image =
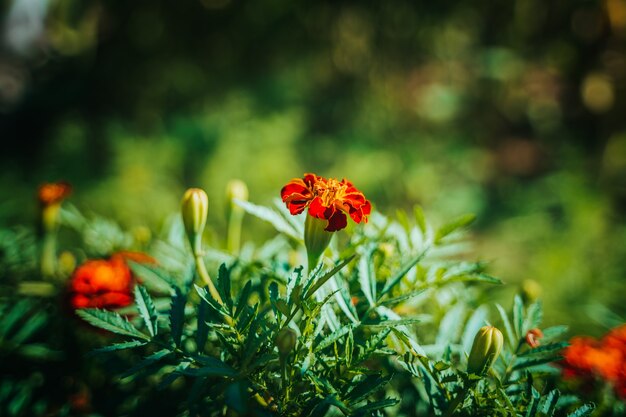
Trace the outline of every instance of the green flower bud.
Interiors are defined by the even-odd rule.
[[[499,355],[503,345],[503,335],[496,327],[490,326],[483,326],[477,333],[474,340],[468,360],[467,372],[473,374],[482,375],[486,374]]]
[[[277,347],[280,354],[284,356],[288,355],[294,348],[296,344],[297,340],[297,334],[292,328],[286,327],[280,331],[276,337],[275,343]]]
[[[185,230],[193,251],[194,255],[201,253],[202,244],[201,242],[202,236],[206,223],[208,212],[208,196],[202,189],[196,188],[190,188],[185,193],[182,199],[181,206],[181,211]]]
[[[226,195],[227,201],[229,205],[227,210],[242,210],[239,206],[234,203],[234,200],[248,201],[248,189],[245,182],[237,179],[231,179],[227,184],[226,191]]]

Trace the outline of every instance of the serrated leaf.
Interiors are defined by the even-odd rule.
[[[569,327],[565,325],[561,325],[559,326],[554,326],[543,329],[542,328],[543,336],[542,341],[549,341],[551,340],[559,337],[566,333],[569,329]]]
[[[419,289],[421,290],[412,291],[406,294],[400,295],[400,296],[388,299],[379,303],[379,305],[386,306],[392,306],[417,296],[425,292],[427,290],[425,289]]]
[[[505,331],[507,336],[507,339],[511,349],[515,349],[517,344],[516,338],[514,333],[513,328],[506,312],[500,304],[497,303],[495,304],[500,315],[502,321],[505,327]]]
[[[472,214],[467,214],[459,217],[451,222],[444,225],[439,228],[435,234],[434,242],[437,244],[441,242],[442,239],[449,235],[456,230],[467,226],[476,220],[476,216]]]
[[[380,294],[379,300],[399,283],[402,278],[416,265],[424,258],[429,248],[425,248],[421,253],[414,257],[396,272],[396,273],[386,284]]]
[[[172,298],[170,312],[169,316],[170,324],[171,337],[176,346],[180,347],[182,337],[184,322],[184,312],[186,301],[186,297],[177,286],[175,289],[175,294]]]
[[[146,340],[151,340],[148,336],[141,332],[125,319],[117,313],[109,311],[96,309],[80,309],[75,312],[83,319],[94,326],[114,333],[135,338]]]
[[[351,404],[355,404],[361,401],[374,392],[389,382],[390,376],[384,378],[379,374],[365,376],[363,380],[353,385],[353,387],[343,398]]]
[[[354,328],[354,324],[348,324],[341,327],[320,341],[314,349],[315,352],[318,352],[331,345]]]
[[[234,314],[234,318],[237,318],[241,313],[244,308],[248,306],[248,300],[251,293],[252,287],[252,281],[247,281],[242,290],[240,294]]]
[[[595,406],[592,404],[585,404],[574,411],[568,414],[567,417],[584,417],[591,416],[592,412],[595,410]]]
[[[567,342],[555,342],[557,343],[545,344],[541,345],[535,348],[530,349],[518,355],[519,358],[531,357],[536,356],[559,352],[570,344]]]
[[[135,340],[134,341],[122,342],[99,348],[94,349],[87,355],[91,355],[111,352],[129,349],[146,345],[148,341]]]
[[[233,304],[231,296],[231,280],[230,271],[223,262],[219,268],[217,281],[218,289],[223,301],[225,302],[229,309],[232,315],[232,310]]]
[[[158,314],[152,299],[146,289],[140,285],[136,285],[134,289],[135,301],[141,316],[149,332],[152,337],[156,336],[158,329]]]
[[[120,375],[120,378],[126,378],[146,368],[155,364],[170,355],[172,352],[167,349],[162,349],[146,357],[141,361]]]
[[[227,364],[217,358],[206,356],[202,356],[194,358],[203,365],[199,368],[188,368],[181,371],[182,374],[197,377],[218,376],[225,377],[229,377],[237,375],[237,371]]]
[[[356,255],[352,255],[342,261],[337,265],[327,272],[321,277],[316,280],[310,287],[305,289],[305,295],[303,298],[306,300],[312,295],[331,278],[350,262]]]
[[[559,390],[553,388],[547,395],[543,397],[539,406],[538,412],[548,417],[552,417],[556,408],[556,406],[560,396]]]
[[[198,305],[197,310],[197,328],[195,336],[196,344],[198,351],[201,352],[203,351],[208,337],[209,331],[209,327],[207,321],[209,318],[209,304],[203,299],[201,299]]]
[[[563,357],[559,356],[554,357],[550,357],[532,358],[526,358],[518,359],[515,363],[512,368],[513,370],[517,370],[530,367],[539,365],[560,360]]]
[[[522,328],[522,333],[525,335],[526,332],[531,329],[538,328],[541,324],[543,317],[543,311],[540,302],[536,302],[528,306],[525,319]]]
[[[371,328],[384,328],[411,325],[417,324],[421,322],[421,320],[413,318],[406,318],[408,319],[388,320],[384,320],[377,323],[361,323],[361,325]]]
[[[236,204],[243,208],[248,213],[263,220],[268,222],[274,226],[276,230],[287,235],[297,241],[301,241],[302,237],[297,232],[279,213],[269,208],[251,203],[246,201],[236,200]]]
[[[386,399],[372,402],[370,402],[365,405],[360,407],[353,410],[353,415],[361,415],[364,413],[369,413],[389,407],[391,407],[399,403],[399,400],[390,398]]]

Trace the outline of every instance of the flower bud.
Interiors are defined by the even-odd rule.
[[[499,355],[503,345],[503,335],[496,327],[490,326],[483,326],[477,333],[474,340],[468,360],[467,372],[473,374],[482,375],[486,374]]]
[[[525,339],[526,342],[530,348],[535,348],[541,345],[539,339],[543,338],[543,333],[540,329],[536,328],[535,328],[528,330],[526,334]]]
[[[243,181],[236,179],[232,179],[227,183],[226,192],[226,197],[229,204],[229,210],[240,208],[234,202],[234,200],[248,201],[248,189],[246,185]]]
[[[280,331],[276,337],[275,343],[277,347],[280,354],[284,356],[289,354],[294,348],[296,344],[297,340],[297,335],[295,331],[289,327],[285,327]]]
[[[182,199],[181,206],[181,211],[185,230],[195,256],[201,252],[201,242],[202,236],[206,223],[208,212],[208,196],[202,189],[196,188],[190,188],[185,193]]]

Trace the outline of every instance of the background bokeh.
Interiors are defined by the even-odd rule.
[[[508,283],[499,293],[506,304],[527,279],[539,283],[546,309],[546,323],[569,323],[575,332],[598,335],[606,330],[599,323],[618,324],[626,315],[626,90],[626,3],[622,0],[520,0],[500,2],[477,0],[424,2],[389,0],[379,2],[194,0],[179,1],[11,0],[2,2],[0,65],[0,226],[31,224],[35,215],[34,190],[42,182],[65,179],[75,186],[72,202],[85,211],[113,217],[125,227],[147,226],[158,231],[187,186],[204,186],[211,198],[211,220],[219,234],[224,222],[224,190],[227,180],[238,177],[248,183],[251,201],[269,204],[286,181],[309,171],[322,175],[350,178],[374,203],[376,209],[390,214],[420,203],[434,224],[471,211],[479,217],[474,229],[475,255],[491,263],[491,272]],[[270,230],[247,218],[247,238],[260,239]]]

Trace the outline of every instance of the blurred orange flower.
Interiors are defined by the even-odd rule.
[[[132,292],[135,280],[133,275],[127,264],[127,260],[143,263],[155,263],[154,259],[142,253],[125,251],[113,254],[109,259],[89,260],[85,262],[76,269],[71,279],[70,286],[70,302],[73,309],[88,308],[117,308],[126,306],[132,303],[133,299]]]
[[[39,201],[42,206],[46,207],[51,205],[60,203],[64,199],[71,194],[72,188],[70,184],[66,182],[57,182],[53,183],[46,183],[39,186],[37,195]]]
[[[626,324],[612,330],[600,340],[589,337],[575,337],[570,341],[570,345],[563,351],[563,377],[568,378],[580,378],[590,380],[597,377],[613,385],[617,394],[626,399]]]
[[[354,187],[352,183],[344,179],[340,181],[332,178],[328,179],[307,172],[303,178],[295,178],[282,188],[281,193],[282,200],[286,205],[292,215],[298,215],[308,208],[308,214],[316,218],[328,221],[325,231],[333,232],[345,228],[347,224],[347,213],[356,223],[367,222],[371,209],[371,204],[359,190]]]

